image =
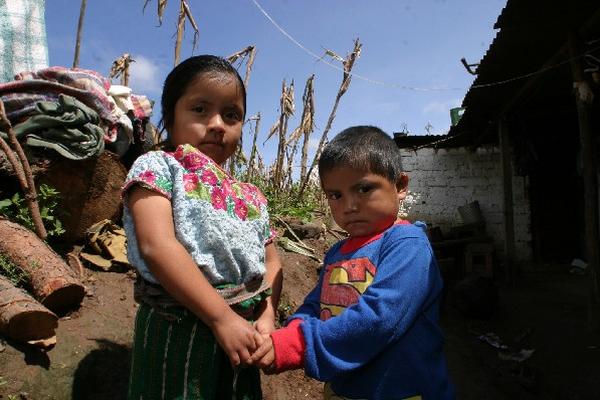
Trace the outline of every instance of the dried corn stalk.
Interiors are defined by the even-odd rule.
[[[320,156],[327,139],[328,132],[331,128],[341,97],[344,95],[348,88],[351,80],[351,71],[356,60],[360,57],[361,47],[362,46],[358,38],[355,40],[353,49],[342,62],[344,71],[343,78],[332,109],[328,119],[327,124],[320,139],[318,147],[310,167],[304,176],[300,186],[300,196],[303,194],[312,172]],[[338,60],[339,56],[333,58]],[[335,53],[328,51],[328,53]]]
[[[109,78],[116,78],[121,77],[120,83],[123,85],[128,86],[129,78],[129,68],[131,63],[136,61],[132,59],[129,53],[125,53],[115,60],[112,64],[109,74]]]
[[[314,104],[314,91],[313,86],[314,78],[314,74],[307,79],[303,96],[303,111],[301,123],[297,130],[298,139],[301,134],[304,136],[302,151],[301,163],[300,180],[302,181],[306,175],[306,170],[308,155],[308,148],[310,136],[314,130],[315,127],[314,120],[315,109]],[[292,133],[292,138],[295,136]]]
[[[253,64],[255,58],[256,50],[254,46],[249,46],[244,49],[233,54],[227,57],[227,59],[232,65],[239,59],[243,60],[241,62],[247,58],[246,63],[246,70],[244,78],[244,85],[247,89],[252,68]]]
[[[194,33],[192,49],[192,54],[196,47],[199,34],[199,29],[196,23],[187,0],[180,0],[180,9],[178,15],[175,49],[175,58],[174,65],[179,64],[181,48],[181,45],[185,29],[185,20],[187,19],[194,29]],[[158,0],[158,6],[157,13],[159,21],[159,26],[162,24],[162,20],[165,8],[166,8],[168,0]],[[143,10],[145,9],[150,0],[145,0]]]
[[[293,166],[299,139],[302,135],[304,136],[303,149],[301,163],[301,170],[300,177],[302,177],[306,170],[307,152],[310,135],[314,130],[314,102],[313,98],[314,92],[313,88],[314,74],[307,79],[303,95],[303,110],[300,124],[292,133],[287,140],[288,145],[287,154],[288,159],[287,174],[287,179],[286,186],[291,187],[293,180]]]
[[[246,180],[249,180],[253,173],[255,169],[254,164],[257,153],[257,145],[256,145],[259,129],[261,118],[260,111],[257,115],[250,117],[249,121],[255,121],[254,128],[254,134],[253,139],[250,156],[247,168]]]
[[[287,126],[289,118],[294,112],[294,82],[292,81],[289,87],[285,84],[285,78],[282,83],[282,94],[280,100],[280,114],[278,130],[279,134],[279,139],[276,162],[274,172],[274,183],[277,188],[281,188],[284,180],[283,170],[286,144],[286,140]]]
[[[164,11],[166,7],[167,3],[168,0],[158,0],[157,7],[157,13],[159,20],[159,26],[162,25],[162,19]],[[145,0],[143,8],[143,12],[150,1],[150,0]]]

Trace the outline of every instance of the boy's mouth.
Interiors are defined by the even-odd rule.
[[[352,226],[361,225],[367,223],[367,221],[361,220],[352,220],[354,221],[350,221],[346,222],[346,226],[350,227]]]

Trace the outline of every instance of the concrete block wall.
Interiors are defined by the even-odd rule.
[[[430,226],[438,226],[445,232],[449,232],[449,228],[463,223],[458,211],[459,207],[477,200],[486,223],[486,232],[494,238],[495,247],[501,254],[504,248],[503,197],[501,155],[498,147],[483,147],[473,151],[464,148],[444,149],[423,148],[415,151],[410,149],[401,149],[404,170],[409,174],[409,195],[402,208],[410,220],[423,220]],[[530,224],[530,212],[526,177],[513,176],[513,191],[516,256],[519,261],[531,260],[532,256]]]

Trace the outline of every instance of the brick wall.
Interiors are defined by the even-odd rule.
[[[409,194],[403,208],[410,220],[423,220],[430,226],[439,226],[443,232],[448,232],[450,227],[463,223],[457,208],[477,200],[486,223],[486,232],[494,238],[495,248],[501,253],[504,247],[503,200],[501,154],[497,147],[487,147],[471,151],[464,148],[452,149],[439,149],[425,148],[415,151],[408,149],[401,149],[404,170],[409,174]],[[514,176],[513,181],[513,191],[516,256],[518,260],[524,261],[532,258],[530,223],[530,212],[526,177]]]

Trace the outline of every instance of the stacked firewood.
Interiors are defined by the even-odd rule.
[[[40,346],[44,348],[52,347],[56,342],[55,330],[58,323],[57,313],[61,313],[79,305],[85,294],[85,288],[62,258],[32,232],[20,225],[5,219],[0,219],[0,253],[4,255],[29,277],[28,284],[31,294],[20,288],[14,286],[7,278],[0,276],[0,333],[14,340]]]

